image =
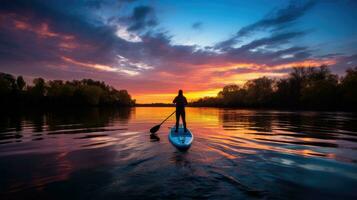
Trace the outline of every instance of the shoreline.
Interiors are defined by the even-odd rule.
[[[53,106],[49,105],[42,105],[44,106],[35,105],[27,106],[29,105],[9,106],[0,106],[3,111],[32,111],[30,110],[37,111],[57,111],[61,110],[65,111],[72,110],[98,109],[129,109],[139,107],[137,108],[144,107],[161,108],[170,107],[175,108],[175,105],[171,104],[172,105],[166,104],[137,104],[132,106],[110,105],[104,105],[94,106],[80,105],[76,106],[60,105]],[[294,108],[272,107],[239,107],[217,106],[196,106],[188,105],[187,108],[205,108],[228,109],[232,109],[237,110],[241,109],[250,110],[255,110],[270,111],[274,110],[279,111],[302,112],[338,112],[353,113],[357,113],[357,111],[352,110],[340,109],[324,109]]]

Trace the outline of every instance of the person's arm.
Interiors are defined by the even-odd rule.
[[[184,97],[184,105],[187,105],[188,103],[186,97]]]
[[[174,105],[177,101],[177,97],[175,97],[175,99],[173,101]]]

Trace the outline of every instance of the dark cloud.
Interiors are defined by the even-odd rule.
[[[201,30],[203,25],[203,23],[201,22],[196,22],[191,25],[192,29],[199,30]]]
[[[224,51],[231,48],[231,46],[232,46],[237,43],[238,43],[239,39],[238,41],[238,37],[234,36],[235,37],[232,37],[226,40],[222,41],[218,43],[214,46],[215,49],[219,49]]]
[[[119,8],[125,5],[130,4],[138,0],[86,0],[82,2],[86,5],[86,6],[90,8],[99,9],[103,8],[104,5],[108,6],[115,7]]]
[[[5,49],[0,55],[3,59],[10,60],[15,56],[17,60],[25,60],[29,63],[37,62],[58,63],[61,56],[70,56],[75,59],[83,61],[89,59],[93,62],[103,63],[104,64],[112,61],[113,53],[112,54],[113,41],[120,40],[114,35],[115,31],[112,27],[104,26],[95,26],[86,18],[76,12],[76,7],[71,7],[72,12],[64,12],[57,8],[62,8],[68,6],[73,6],[72,1],[62,1],[63,6],[59,7],[57,1],[52,1],[53,3],[37,1],[15,1],[2,1],[3,5],[0,10],[3,21],[6,25],[0,27],[0,31],[1,35],[0,40],[1,49]],[[19,30],[15,25],[20,23],[23,27]],[[75,6],[81,7],[86,6],[83,4]],[[66,46],[71,48],[61,48]]]
[[[137,31],[142,30],[148,27],[152,27],[157,25],[158,24],[156,16],[153,8],[149,6],[137,6],[139,7],[135,7],[132,14],[128,19],[129,26],[128,29],[130,31]]]
[[[132,3],[138,0],[116,0],[120,3]]]
[[[104,2],[103,0],[88,0],[86,3],[86,4],[88,7],[97,9],[101,8],[101,7]]]
[[[227,40],[221,42],[216,45],[217,49],[227,48],[237,43],[241,37],[244,37],[254,32],[259,31],[272,29],[274,32],[285,29],[285,28],[290,27],[291,23],[295,22],[299,18],[305,14],[316,2],[310,0],[306,3],[301,4],[301,2],[291,1],[287,7],[280,9],[271,11],[271,13],[264,18],[254,23],[249,25],[242,28],[232,37]]]
[[[290,54],[304,51],[308,50],[304,47],[293,47],[285,49],[279,50],[275,50],[280,46],[288,43],[292,40],[302,36],[306,33],[304,32],[289,32],[287,33],[275,34],[275,35],[268,37],[255,40],[238,48],[229,48],[225,49],[224,54],[227,60],[241,61],[254,63],[267,64],[277,64],[277,61],[284,62],[288,61],[280,58],[283,54]]]
[[[285,8],[278,10],[271,15],[270,15],[263,19],[257,22],[242,28],[238,31],[237,36],[240,37],[245,36],[250,33],[256,31],[263,30],[271,28],[275,28],[285,24],[293,22],[305,14],[307,10],[308,10],[314,5],[314,1],[308,1],[310,2],[301,5],[295,2],[291,3]]]
[[[236,48],[226,48],[220,55],[225,60],[232,62],[254,63],[264,65],[270,66],[283,64],[287,63],[300,61],[311,57],[311,51],[306,47],[299,46],[283,47],[285,45],[290,44],[291,41],[300,37],[306,34],[306,32],[289,32],[285,33],[275,34],[269,37],[261,38],[253,41],[240,47]]]
[[[307,33],[303,32],[288,32],[286,33],[276,34],[270,37],[259,39],[253,41],[247,44],[242,46],[243,47],[237,48],[241,51],[252,50],[259,47],[264,46],[271,47],[269,46],[277,47],[280,45],[287,43],[293,39],[304,35],[305,34]]]
[[[338,56],[334,55],[328,55],[325,57],[332,57],[336,59],[337,60],[336,64],[335,64],[331,66],[332,70],[340,74],[342,74],[346,71],[345,70],[357,67],[357,55],[356,53],[351,55],[347,55],[341,56],[343,55]]]

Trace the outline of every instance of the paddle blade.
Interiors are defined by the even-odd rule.
[[[153,134],[157,132],[160,128],[160,125],[157,125],[153,127],[150,129],[151,134],[152,133]]]
[[[151,141],[160,141],[160,138],[155,134],[150,134],[150,137]]]

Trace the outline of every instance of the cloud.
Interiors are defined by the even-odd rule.
[[[56,63],[63,64],[63,57],[67,57],[79,63],[89,63],[94,66],[108,66],[113,67],[120,66],[126,70],[151,73],[164,72],[168,74],[174,74],[179,77],[192,71],[200,70],[200,66],[217,66],[227,63],[235,63],[239,62],[252,63],[282,64],[310,57],[310,53],[305,47],[287,49],[278,51],[275,48],[305,34],[305,32],[292,32],[276,34],[265,38],[257,39],[239,48],[229,48],[219,54],[214,51],[198,49],[191,45],[172,45],[170,36],[166,32],[150,31],[146,34],[138,35],[128,29],[123,30],[109,24],[93,25],[86,17],[67,14],[55,9],[57,5],[48,4],[46,10],[51,10],[51,13],[39,12],[39,8],[43,8],[42,3],[37,6],[26,4],[15,8],[22,8],[28,11],[22,13],[34,13],[30,15],[16,15],[9,18],[9,23],[15,20],[23,20],[32,26],[29,30],[41,30],[32,27],[40,27],[44,21],[49,25],[36,35],[48,36],[47,38],[35,36],[36,31],[12,30],[10,25],[6,31],[2,30],[8,45],[2,53],[2,57],[11,60],[15,58],[20,59],[26,59],[35,62],[39,61],[49,63]],[[140,6],[135,8],[130,18],[133,23],[128,25],[136,26],[142,22],[146,22],[154,12],[151,7]],[[110,68],[93,67],[94,69],[101,70]],[[281,58],[285,55],[293,55],[289,58]],[[16,52],[10,49],[17,45]],[[146,69],[137,66],[152,66]],[[73,38],[65,41],[65,36]],[[24,42],[25,37],[27,41],[37,41],[35,42]]]
[[[8,0],[3,2],[0,11],[1,18],[0,35],[0,70],[6,72],[13,72],[17,74],[58,78],[77,78],[88,77],[104,80],[117,87],[128,89],[134,95],[141,93],[169,93],[180,87],[186,90],[195,91],[213,91],[227,83],[240,83],[248,79],[258,77],[263,74],[278,77],[287,73],[290,68],[297,65],[306,66],[316,66],[324,63],[328,63],[334,66],[346,65],[351,66],[356,64],[356,56],[349,56],[338,54],[319,56],[314,56],[314,51],[306,46],[296,46],[293,41],[297,40],[310,32],[299,30],[284,30],[274,31],[261,38],[256,38],[238,47],[232,46],[239,37],[234,37],[221,43],[228,43],[218,50],[213,47],[202,48],[192,45],[181,45],[173,43],[170,33],[153,28],[158,23],[154,9],[149,6],[136,6],[128,16],[123,16],[117,13],[113,19],[118,20],[111,23],[105,20],[101,21],[94,17],[92,12],[97,11],[97,6],[90,7],[80,0],[73,5],[70,0],[56,1],[33,1]],[[262,20],[251,28],[244,29],[253,32],[259,30],[269,30],[294,21],[306,11],[301,11],[291,15],[283,14],[289,10],[297,10],[289,6],[283,11],[277,11],[268,19],[275,19],[265,25]],[[192,24],[192,28],[199,28],[203,25],[198,22]],[[98,1],[99,6],[109,2]]]
[[[275,34],[269,37],[262,38],[254,40],[253,41],[238,48],[228,48],[221,54],[225,56],[225,60],[228,60],[236,62],[238,61],[248,63],[254,63],[271,65],[278,64],[295,61],[299,59],[307,59],[310,55],[310,51],[305,47],[298,47],[294,46],[290,47],[284,47],[287,45],[293,40],[303,36],[307,32],[289,32],[285,33]],[[284,55],[293,55],[288,59],[284,58],[283,59]],[[305,58],[301,58],[304,54]]]
[[[97,9],[101,8],[101,7],[104,2],[105,1],[99,0],[89,0],[86,2],[86,6],[88,6],[88,7]]]
[[[298,3],[294,2],[292,2],[285,8],[278,10],[272,14],[267,16],[267,17],[252,24],[242,28],[238,31],[237,36],[239,37],[246,36],[246,35],[255,31],[265,30],[271,28],[275,28],[295,21],[302,16],[314,5],[314,1],[310,1],[307,3],[299,5]]]
[[[138,34],[131,32],[128,31],[127,28],[119,25],[117,27],[116,35],[121,38],[129,42],[141,42],[142,40]]]
[[[191,25],[192,29],[197,30],[202,30],[203,23],[201,22],[196,22]]]
[[[289,32],[285,33],[282,33],[273,35],[273,36],[255,40],[247,44],[242,46],[243,47],[238,48],[238,50],[253,50],[258,47],[265,46],[270,47],[268,46],[272,46],[276,47],[279,45],[281,45],[288,42],[292,39],[299,37],[305,34],[305,32]]]
[[[239,42],[239,39],[253,33],[257,31],[271,30],[278,31],[286,28],[294,22],[301,17],[311,8],[315,5],[315,1],[309,0],[308,2],[300,4],[295,1],[291,1],[287,7],[276,10],[271,11],[269,15],[262,19],[256,22],[241,28],[234,36],[224,41],[218,43],[215,47],[218,49],[222,49],[227,48]]]
[[[129,31],[139,31],[149,27],[153,27],[157,25],[158,24],[156,16],[153,8],[149,6],[138,6],[134,8],[132,15],[128,18],[127,19],[128,25],[129,23],[128,30]]]
[[[124,5],[133,3],[134,2],[138,0],[86,0],[85,2],[84,0],[84,5],[90,8],[99,9],[103,8],[103,6],[108,6],[120,8],[121,7]]]
[[[71,62],[72,66],[84,67],[85,65],[78,63],[90,63],[94,69],[105,71],[115,71],[103,66],[116,66],[117,62],[116,57],[118,53],[116,49],[124,48],[118,51],[124,51],[129,42],[116,36],[117,31],[116,27],[107,26],[106,24],[94,24],[86,17],[86,13],[76,12],[86,4],[78,5],[73,5],[69,2],[65,3],[64,7],[71,6],[72,13],[62,11],[62,7],[58,7],[57,0],[52,3],[34,1],[30,2],[13,0],[15,1],[3,1],[3,6],[0,10],[2,18],[2,26],[0,28],[0,52],[1,64],[14,62],[16,60],[24,65],[44,65],[43,67],[56,65],[61,66],[68,64],[69,59],[77,62]],[[64,57],[69,58],[68,60],[61,59]],[[129,67],[124,70],[130,70]]]
[[[355,53],[351,55],[347,55],[333,54],[324,56],[325,59],[332,58],[333,58],[337,61],[335,64],[331,65],[331,69],[336,72],[342,74],[346,71],[345,70],[352,68],[357,67],[357,53]]]

